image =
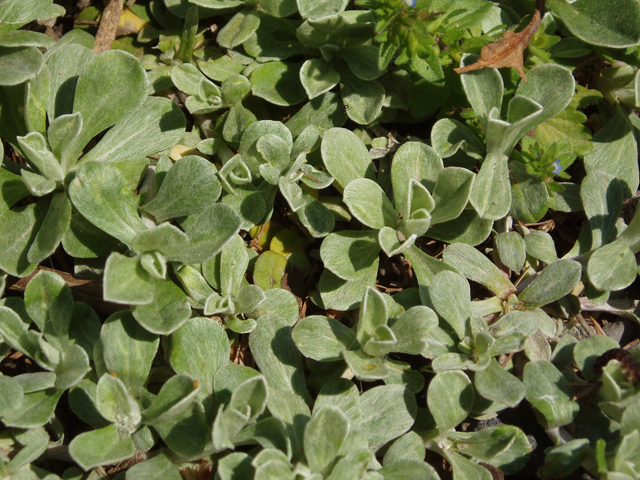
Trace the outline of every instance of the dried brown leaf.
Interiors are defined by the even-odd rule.
[[[530,23],[521,31],[517,33],[510,31],[506,31],[502,39],[497,42],[491,43],[484,46],[481,51],[481,57],[476,63],[460,68],[453,69],[458,73],[463,73],[488,67],[498,68],[509,67],[515,68],[519,73],[521,78],[527,81],[523,67],[523,53],[531,38],[539,28],[541,19],[540,11],[536,10]]]

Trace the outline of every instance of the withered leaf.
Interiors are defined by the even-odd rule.
[[[502,39],[496,42],[485,45],[481,51],[481,57],[476,63],[460,68],[456,68],[453,70],[459,74],[487,67],[499,68],[508,67],[514,67],[519,73],[521,78],[527,81],[523,67],[523,53],[531,38],[539,28],[541,21],[541,16],[539,10],[536,10],[530,23],[521,31],[517,33],[510,31],[506,31]]]

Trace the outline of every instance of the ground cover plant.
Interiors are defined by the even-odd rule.
[[[640,238],[638,143],[640,139],[640,0],[254,0],[0,0],[0,339],[0,479],[153,479],[360,480],[552,478],[640,479],[640,291],[637,279]]]

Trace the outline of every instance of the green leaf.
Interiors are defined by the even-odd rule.
[[[352,214],[361,222],[365,225],[371,228],[380,229],[386,226],[395,228],[398,223],[398,214],[380,186],[372,180],[365,178],[360,178],[350,182],[345,189],[343,201],[348,207]]]
[[[591,248],[596,249],[608,242],[615,229],[615,225],[622,208],[623,194],[621,182],[606,172],[597,170],[591,172],[584,178],[580,188],[582,203],[591,228],[592,243]]]
[[[159,344],[158,337],[142,328],[135,320],[129,310],[113,313],[104,323],[100,335],[100,339],[102,346],[102,355],[107,372],[116,374],[118,379],[120,379],[136,396],[147,380],[148,375]]]
[[[152,303],[154,298],[153,279],[143,268],[138,257],[131,258],[121,255],[117,252],[113,252],[106,261],[103,280],[103,296],[106,301],[123,304],[136,305],[146,305]]]
[[[67,147],[76,154],[69,157],[74,162],[82,150],[92,138],[105,129],[113,125],[120,119],[126,116],[142,104],[147,94],[147,79],[145,71],[134,56],[121,50],[109,50],[97,56],[84,70],[80,75],[76,86],[73,107],[73,113],[77,112],[81,113],[83,121],[82,131],[72,144]],[[109,71],[109,76],[103,73]]]
[[[575,420],[579,410],[578,402],[572,401],[574,394],[567,380],[562,374],[551,362],[544,360],[537,360],[526,363],[524,371],[523,382],[527,390],[526,397],[539,414],[538,419],[545,428],[552,428],[569,424]]]
[[[360,349],[356,350],[346,350],[342,351],[342,356],[347,365],[356,378],[361,381],[375,381],[386,378],[391,374],[391,370],[387,365],[384,356],[372,356]]]
[[[141,463],[134,465],[127,470],[125,476],[125,480],[152,480],[160,478],[167,480],[181,480],[182,478],[178,466],[168,459],[167,455],[161,454]]]
[[[335,226],[335,218],[332,212],[321,202],[314,199],[304,191],[302,200],[306,202],[305,206],[297,211],[300,221],[314,238],[323,238],[332,232]]]
[[[55,372],[56,374],[55,387],[63,391],[68,389],[74,386],[82,380],[85,375],[91,371],[91,367],[89,363],[89,357],[85,350],[80,345],[72,345],[63,352],[60,363],[56,367]]]
[[[43,221],[27,254],[27,260],[31,263],[38,263],[53,254],[59,245],[71,222],[71,204],[67,196],[64,192],[57,192],[52,196],[48,211]]]
[[[231,396],[229,403],[226,407],[221,406],[214,422],[212,436],[214,448],[218,449],[234,447],[231,441],[240,431],[244,426],[253,421],[264,411],[266,404],[268,388],[264,377],[261,375],[249,379],[240,384],[234,391]]]
[[[304,318],[297,323],[293,330],[292,335],[293,340],[300,351],[304,356],[322,362],[332,362],[342,359],[342,351],[347,350],[355,344],[356,340],[356,336],[354,332],[335,319],[317,315],[311,315]]]
[[[348,0],[332,0],[319,3],[312,0],[298,0],[297,2],[298,10],[303,18],[319,19],[331,15],[340,13],[344,11],[348,4]]]
[[[516,141],[529,130],[561,113],[570,103],[573,98],[575,90],[575,81],[570,70],[557,64],[548,63],[535,66],[527,73],[527,82],[520,82],[515,94],[526,97],[543,107],[543,111],[530,123],[523,126]],[[553,84],[553,89],[548,87]],[[509,121],[514,123],[510,117]]]
[[[304,445],[307,461],[312,472],[322,473],[326,474],[332,466],[345,440],[349,430],[349,421],[339,408],[330,406],[324,406],[318,409],[314,409],[314,413],[306,426],[304,433]]]
[[[580,280],[582,270],[580,264],[572,260],[564,259],[548,265],[518,296],[519,300],[523,302],[528,310],[546,305],[560,299],[571,292]]]
[[[27,157],[30,162],[42,176],[48,179],[60,182],[64,179],[65,173],[62,168],[59,161],[47,146],[45,138],[42,134],[36,132],[32,132],[25,136],[16,138],[21,149]]]
[[[17,202],[29,194],[29,190],[27,189],[20,176],[14,174],[4,169],[0,169],[0,215],[12,207]]]
[[[259,190],[251,184],[247,183],[242,185],[236,185],[234,189],[235,194],[227,194],[223,195],[222,202],[232,207],[241,218],[241,223],[240,228],[243,230],[249,230],[254,226],[260,224],[264,219],[267,212],[267,206],[264,197]]]
[[[474,393],[471,382],[464,372],[456,370],[437,373],[435,377],[430,382],[427,393],[427,403],[430,411],[434,418],[440,432],[443,433],[461,423],[468,415],[473,405]]]
[[[3,422],[6,427],[24,428],[23,429],[36,427],[44,425],[50,421],[53,415],[59,399],[64,391],[54,388],[47,389],[23,395],[23,400],[20,406],[17,410],[13,410],[8,414],[3,417]]]
[[[165,423],[158,423],[154,424],[153,428],[172,451],[184,458],[194,458],[200,456],[209,437],[210,439],[210,427],[207,423],[203,406],[198,401],[194,401],[187,409],[172,420]]]
[[[87,470],[97,466],[116,463],[127,459],[131,457],[135,454],[135,449],[132,438],[129,436],[122,437],[119,433],[114,425],[109,426],[96,430],[79,434],[71,442],[69,446],[69,453],[73,460],[84,469]]]
[[[387,326],[388,316],[388,308],[385,300],[381,293],[371,287],[367,287],[362,302],[359,314],[356,333],[357,340],[361,345],[365,345],[369,339],[376,337],[378,327]]]
[[[173,102],[168,99],[160,97],[147,97],[144,103],[116,123],[105,135],[83,158],[83,162],[94,161],[114,162],[151,155],[171,147],[179,141],[185,130],[186,120],[182,110]]]
[[[465,337],[467,320],[472,316],[471,306],[470,287],[465,278],[455,272],[444,271],[435,275],[429,286],[429,297],[435,309],[438,313],[454,330],[461,340]]]
[[[511,188],[509,180],[508,159],[507,155],[495,154],[489,154],[482,165],[480,170],[476,177],[472,187],[469,199],[471,203],[481,218],[491,220],[497,220],[507,215],[511,206]]]
[[[190,155],[182,158],[171,168],[164,179],[156,197],[142,208],[151,214],[160,222],[168,219],[202,212],[206,208],[214,203],[221,194],[221,186],[216,174],[216,167],[204,158]]]
[[[27,260],[28,253],[33,242],[46,215],[48,200],[44,199],[34,204],[7,210],[0,217],[0,245],[4,245],[0,253],[0,269],[11,275],[24,278],[33,272],[36,266]]]
[[[17,409],[22,403],[24,395],[24,390],[18,381],[11,377],[2,375],[0,378],[0,417],[3,417],[13,410]]]
[[[536,230],[524,236],[524,240],[526,247],[526,254],[535,258],[548,264],[555,262],[558,259],[553,238],[546,232],[540,230]]]
[[[337,276],[345,280],[355,280],[360,277],[362,271],[368,269],[375,262],[378,257],[379,251],[375,232],[365,230],[361,231],[344,231],[328,235],[322,243],[320,250],[320,255],[325,267],[330,270]]]
[[[417,411],[415,396],[402,386],[396,385],[388,385],[371,388],[360,396],[360,404],[362,412],[362,420],[359,427],[367,437],[370,447],[375,450],[385,443],[406,433],[412,426],[416,417]]]
[[[214,203],[205,208],[201,213],[189,217],[189,222],[184,229],[191,242],[190,247],[174,257],[175,260],[188,264],[203,263],[210,259],[223,248],[225,244],[233,238],[240,231],[241,218],[231,206],[221,203]]]
[[[592,285],[599,290],[604,291],[616,291],[624,289],[633,283],[637,275],[637,264],[635,256],[632,250],[623,241],[617,241],[599,248],[589,259],[586,272]]]
[[[365,44],[343,49],[339,52],[339,56],[345,61],[355,76],[362,80],[368,81],[377,79],[385,73],[385,69],[379,69],[379,58],[380,54],[378,46],[370,45]]]
[[[258,3],[268,14],[278,17],[287,17],[297,12],[297,5],[295,1],[291,0],[259,0]]]
[[[431,141],[434,149],[444,158],[451,157],[461,149],[465,153],[476,160],[483,161],[485,154],[485,148],[474,133],[468,127],[456,120],[448,118],[444,118],[437,121],[433,127],[431,134]]]
[[[242,452],[234,452],[220,459],[218,464],[217,475],[219,475],[221,480],[234,480],[238,474],[240,478],[254,478],[254,468],[251,464],[252,459],[254,458]]]
[[[132,312],[137,321],[147,330],[153,333],[164,335],[168,335],[172,333],[187,321],[191,315],[191,306],[185,293],[171,280],[162,280],[154,278],[150,280],[153,300],[150,304],[132,305]]]
[[[130,244],[136,235],[147,228],[142,222],[137,211],[137,201],[124,177],[118,168],[112,164],[98,163],[94,162],[82,165],[69,187],[69,195],[74,205],[85,218],[98,227],[126,244]]]
[[[620,48],[635,46],[640,43],[640,6],[635,0],[615,0],[611,3],[604,4],[595,0],[579,0],[571,3],[565,0],[549,0],[549,7],[554,15],[558,16],[575,36],[590,44],[607,47]],[[619,12],[625,12],[625,15],[620,15]]]
[[[385,89],[380,83],[374,80],[362,80],[345,68],[339,70],[340,76],[340,87],[343,103],[348,107],[346,112],[348,117],[355,122],[361,125],[367,125],[373,123],[380,115],[385,97]]]
[[[325,309],[332,309],[344,311],[358,307],[367,287],[374,286],[379,264],[379,260],[376,259],[372,264],[361,272],[357,280],[347,281],[338,277],[328,270],[324,270],[321,275],[318,285],[318,289],[321,301]]]
[[[166,422],[174,419],[181,413],[190,406],[198,393],[199,389],[199,382],[191,377],[186,375],[177,375],[172,377],[164,383],[157,396],[150,405],[142,413],[142,418],[143,422],[150,424]]]
[[[241,44],[251,36],[258,28],[260,24],[260,18],[254,9],[246,9],[240,11],[233,16],[218,33],[216,39],[219,45],[225,48],[231,49]]]
[[[386,466],[399,462],[402,464],[404,460],[416,460],[422,462],[425,457],[426,452],[424,442],[420,436],[415,431],[411,431],[393,442],[385,454],[383,460],[383,464]]]
[[[456,219],[462,213],[468,202],[475,177],[473,173],[465,168],[453,167],[447,167],[439,173],[433,192],[433,200],[435,204],[435,208],[431,213],[431,224],[442,223]]]
[[[468,245],[460,243],[456,243],[451,245],[444,250],[443,257],[445,263],[456,269],[464,276],[469,279],[485,286],[497,296],[505,300],[512,294],[515,293],[515,288],[506,276],[486,257],[476,249]]]
[[[274,316],[263,316],[249,336],[250,347],[255,360],[260,370],[265,376],[270,387],[279,390],[292,391],[310,405],[311,401],[306,385],[303,369],[302,358],[292,338],[291,327],[286,324],[284,320]]]
[[[25,123],[28,129],[32,132],[37,132],[45,136],[47,128],[47,119],[46,106],[49,97],[51,84],[51,76],[49,70],[44,67],[36,78],[29,81],[27,88],[27,93],[25,101]],[[32,33],[36,34],[36,32],[21,32],[24,33]],[[45,34],[38,34],[46,38]]]
[[[200,384],[201,390],[201,397],[211,394],[213,390],[213,379],[218,369],[229,362],[229,342],[223,328],[216,322],[204,317],[197,317],[191,319],[174,332],[167,340],[167,345],[163,344],[172,368],[179,374],[186,375],[196,378]]]
[[[636,142],[633,136],[632,129],[622,109],[618,108],[613,119],[594,135],[593,140],[594,146],[593,151],[584,158],[584,163],[587,174],[598,170],[612,175],[622,183],[623,196],[625,200],[631,197],[638,187],[639,177],[637,159],[638,155]]]
[[[259,28],[242,44],[247,54],[255,58],[259,58],[264,61],[275,60],[283,60],[292,56],[299,55],[305,52],[306,48],[300,43],[296,37],[296,29],[294,25],[288,21],[271,15],[262,15]]]
[[[268,162],[258,150],[257,144],[261,137],[265,135],[274,135],[280,137],[288,146],[292,145],[292,135],[288,128],[280,122],[264,120],[251,124],[243,133],[239,148],[239,153],[253,175],[259,174],[259,165]]]
[[[489,68],[482,69],[462,74],[460,78],[466,95],[486,134],[490,111],[494,108],[501,109],[504,87],[502,78],[497,69]],[[474,63],[478,57],[477,55],[465,55],[460,66],[465,66]]]
[[[582,463],[592,454],[588,439],[584,438],[571,440],[566,443],[553,447],[546,452],[544,464],[539,471],[548,478],[561,478],[567,476],[579,468]]]
[[[305,100],[306,94],[304,89],[300,80],[300,75],[301,63],[269,62],[256,69],[251,76],[252,91],[255,96],[262,98],[273,104],[283,106],[290,106],[298,104]]]
[[[135,432],[141,420],[140,408],[135,400],[129,393],[125,385],[120,379],[108,374],[104,374],[98,382],[96,393],[96,406],[100,414],[107,420],[114,423],[119,432],[123,434],[131,434]]]
[[[540,177],[528,174],[525,165],[519,162],[509,162],[509,166],[511,177],[511,209],[510,214],[516,220],[527,223],[534,223],[540,220],[547,212],[550,203],[549,190],[546,184]]]
[[[38,48],[34,47],[10,47],[0,46],[0,85],[17,85],[37,76],[44,65],[44,59],[42,54]]]
[[[251,90],[251,84],[247,77],[239,74],[235,74],[226,78],[221,87],[221,96],[224,103],[230,105],[237,106],[247,95]],[[244,115],[248,118],[251,118],[253,114],[247,110]],[[250,123],[256,122],[255,117]]]
[[[494,237],[494,242],[502,263],[511,270],[518,272],[523,268],[526,260],[526,249],[525,242],[518,232],[503,232],[505,233],[500,233]]]
[[[323,161],[328,171],[335,179],[338,185],[344,189],[351,181],[363,178],[374,179],[374,169],[367,149],[362,140],[349,130],[341,128],[333,128],[324,132],[321,147],[321,152]]]
[[[448,438],[454,441],[454,445],[452,449],[457,450],[465,455],[471,456],[474,460],[486,463],[498,468],[506,475],[510,475],[521,470],[527,463],[532,448],[524,432],[517,427],[509,425],[502,425],[489,427],[477,432],[456,432],[448,435]]]
[[[420,478],[426,480],[438,480],[440,478],[434,468],[429,464],[421,460],[406,458],[402,458],[385,466],[377,471],[382,475],[385,480],[406,480],[414,478]]]
[[[332,64],[320,58],[315,59],[309,59],[304,62],[300,70],[300,79],[303,87],[309,99],[315,98],[327,92],[337,85],[340,81],[340,74],[332,68]]]
[[[476,390],[479,395],[488,400],[495,402],[499,402],[513,408],[519,404],[525,396],[526,390],[521,381],[516,377],[500,366],[496,360],[492,358],[489,368],[474,373],[474,385]]]
[[[333,378],[324,383],[319,392],[314,405],[314,409],[318,409],[323,406],[334,406],[340,408],[349,420],[352,432],[359,423],[362,417],[359,394],[358,390],[354,383],[343,378]]]
[[[79,44],[67,44],[48,52],[47,67],[51,74],[51,87],[47,105],[47,113],[50,120],[56,119],[61,116],[71,114],[73,110],[73,104],[77,81],[79,76],[85,69],[97,56],[91,49]],[[71,159],[72,162],[78,158]]]
[[[71,290],[64,280],[57,274],[47,271],[41,271],[29,281],[24,293],[25,307],[28,314],[44,335],[48,342],[61,351],[71,346],[69,339],[69,324],[72,316],[73,300]]]
[[[404,353],[418,355],[427,347],[427,336],[430,330],[438,325],[438,318],[434,311],[425,306],[419,305],[407,310],[401,314],[391,328],[397,339],[397,342],[393,349],[394,352]]]
[[[287,126],[295,137],[301,134],[304,129],[311,125],[316,126],[325,130],[342,126],[347,121],[347,115],[343,110],[343,106],[342,102],[336,93],[328,92],[311,100],[302,106],[294,116],[287,122]]]
[[[180,230],[169,223],[163,223],[153,228],[140,232],[133,240],[130,247],[138,254],[153,252],[158,252],[169,258],[173,255],[178,253],[189,246],[189,238]]]

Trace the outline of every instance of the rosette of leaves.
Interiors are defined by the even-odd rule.
[[[74,302],[68,285],[57,275],[48,271],[40,271],[27,285],[24,299],[13,297],[0,299],[0,336],[3,340],[2,352],[14,349],[31,359],[38,367],[40,371],[13,376],[0,376],[1,386],[0,417],[5,427],[4,433],[7,443],[0,466],[0,474],[6,477],[19,476],[21,471],[30,469],[30,462],[35,462],[47,449],[51,440],[44,426],[50,422],[62,394],[68,389],[78,384],[91,369],[89,361],[100,330],[100,321],[91,307],[81,302]]]
[[[253,123],[243,133],[239,148],[239,153],[228,162],[221,170],[221,176],[228,185],[226,190],[231,190],[223,200],[235,204],[251,221],[249,228],[264,220],[255,211],[251,212],[238,201],[243,199],[243,193],[239,188],[231,187],[234,182],[236,187],[244,181],[236,177],[252,178],[257,187],[247,183],[242,186],[247,192],[258,190],[266,203],[266,218],[270,217],[276,192],[280,190],[292,210],[297,213],[299,219],[313,237],[320,238],[325,236],[333,230],[335,223],[334,216],[327,207],[300,187],[300,181],[308,188],[317,190],[325,188],[333,183],[333,176],[306,163],[306,154],[317,148],[320,132],[315,126],[307,127],[294,143],[291,133],[286,126],[279,122],[265,120]],[[227,168],[229,162],[234,162]]]
[[[253,314],[266,299],[265,293],[259,286],[247,284],[244,276],[249,263],[249,256],[246,246],[240,236],[236,235],[225,246],[218,257],[213,261],[203,264],[203,275],[209,282],[217,287],[220,293],[212,291],[204,301],[204,315],[218,315],[225,319],[225,326],[238,333],[248,333],[255,329],[256,325]]]
[[[397,365],[387,365],[387,355],[394,352],[417,355],[427,348],[427,335],[438,323],[435,313],[428,307],[416,306],[398,315],[394,322],[390,322],[387,303],[383,295],[371,287],[367,287],[360,307],[360,311],[355,331],[335,319],[321,316],[310,316],[300,320],[293,330],[293,339],[304,356],[320,362],[334,362],[342,359],[357,379],[364,381],[373,381],[389,377]],[[406,378],[411,377],[411,373],[406,371]]]
[[[69,41],[61,42],[46,52],[46,64],[35,78],[14,86],[3,86],[0,93],[4,113],[0,117],[0,134],[27,162],[24,166],[5,160],[0,172],[3,192],[8,192],[1,203],[0,228],[4,248],[0,258],[0,268],[12,275],[23,277],[31,273],[38,263],[53,253],[61,242],[72,256],[86,258],[105,255],[118,246],[114,239],[95,232],[85,219],[74,211],[68,195],[68,189],[77,169],[84,166],[102,181],[105,175],[116,180],[91,193],[99,197],[99,191],[119,188],[132,194],[149,162],[146,156],[172,146],[184,132],[185,118],[179,108],[166,98],[147,97],[147,77],[137,59],[128,53],[116,50],[97,55],[83,44],[92,44],[94,37],[70,34]],[[98,143],[86,152],[78,164],[78,159],[94,136],[109,129]],[[32,200],[18,207],[13,205],[29,195]],[[107,218],[113,210],[100,212]],[[18,237],[10,232],[25,232]]]
[[[226,108],[232,107],[240,103],[251,90],[251,84],[247,78],[239,74],[233,75],[224,80],[220,88],[192,64],[188,63],[183,63],[171,66],[171,79],[174,85],[182,92],[188,95],[185,104],[189,112],[195,115],[202,115]],[[256,120],[252,114],[245,110],[252,117],[252,121]]]
[[[196,156],[188,156],[180,159],[165,172],[150,173],[162,182],[154,198],[142,207],[151,225],[143,222],[138,211],[138,199],[130,189],[119,169],[110,165],[99,165],[93,162],[82,166],[69,186],[69,195],[80,214],[99,229],[130,247],[129,256],[113,251],[105,263],[103,279],[105,300],[132,306],[133,315],[148,331],[160,334],[170,334],[191,317],[191,309],[187,295],[167,276],[167,261],[182,264],[199,264],[211,259],[239,231],[241,220],[232,207],[216,202],[222,190],[214,166],[206,159]],[[180,218],[180,228],[165,221]]]
[[[398,255],[412,246],[417,238],[425,234],[431,225],[455,220],[466,208],[475,175],[468,170],[457,167],[444,168],[440,156],[429,146],[414,142],[406,143],[395,153],[391,168],[391,181],[394,203],[389,199],[380,185],[374,181],[373,166],[363,143],[354,134],[343,129],[331,129],[323,135],[322,152],[325,165],[344,189],[344,201],[353,216],[370,228],[378,230],[377,237],[380,248],[389,256]],[[341,167],[346,158],[350,158],[352,166],[350,171]],[[334,271],[331,263],[328,268]],[[353,158],[358,158],[357,165]]]
[[[63,392],[77,384],[91,369],[89,362],[99,332],[100,324],[98,317],[90,306],[73,300],[70,288],[60,276],[48,271],[40,271],[26,286],[24,302],[21,298],[7,298],[0,300],[0,333],[5,344],[33,360],[43,371],[36,373],[28,373],[15,377],[2,376],[3,386],[3,401],[0,416],[7,427],[16,428],[29,428],[43,426],[50,420],[59,399]],[[31,329],[32,322],[37,329]]]
[[[530,175],[520,163],[509,162],[508,156],[519,141],[527,132],[562,112],[572,100],[575,88],[575,82],[569,70],[556,64],[544,64],[532,68],[527,74],[527,82],[521,81],[507,107],[507,120],[502,120],[500,113],[502,108],[504,88],[502,77],[496,69],[487,68],[463,74],[461,78],[465,93],[478,119],[484,133],[484,145],[470,129],[453,119],[441,119],[434,126],[431,136],[433,147],[445,159],[460,151],[474,162],[482,163],[473,185],[469,200],[480,219],[488,221],[497,220],[510,213],[517,219],[527,222],[536,221],[544,215],[549,204],[549,193],[544,179]],[[471,63],[475,57],[469,55],[462,58],[464,65]],[[547,95],[552,90],[554,95]]]
[[[188,372],[170,376],[154,394],[147,390],[152,363],[159,346],[159,337],[141,328],[128,310],[118,312],[109,317],[102,326],[93,354],[97,379],[87,378],[78,384],[69,394],[69,405],[76,415],[94,428],[75,437],[69,445],[69,454],[84,470],[130,458],[137,451],[145,452],[151,449],[160,437],[174,453],[183,457],[197,456],[204,449],[209,431],[203,407],[197,398],[201,391],[210,392],[213,388],[188,374],[195,374],[203,380],[212,379],[212,374],[206,375],[195,362],[189,369],[184,366],[185,349],[195,341],[193,331],[214,341],[209,344],[211,351],[206,357],[220,358],[207,367],[214,372],[228,360],[228,342],[221,341],[225,336],[220,326],[212,326],[210,319],[194,318],[194,325],[178,331],[167,350],[172,367],[177,371]],[[222,335],[211,335],[210,329],[218,329]],[[220,356],[220,352],[226,352],[226,356]]]
[[[218,474],[223,480],[242,474],[243,478],[293,478],[297,475],[319,479],[359,479],[368,471],[370,476],[376,470],[380,478],[414,478],[419,473],[420,478],[439,479],[433,468],[424,462],[425,450],[418,448],[406,456],[398,452],[406,442],[406,436],[411,437],[413,447],[419,437],[415,433],[407,432],[414,423],[416,404],[413,395],[400,385],[392,385],[375,387],[360,395],[353,383],[345,379],[335,378],[326,383],[319,392],[311,414],[309,406],[292,392],[269,387],[267,405],[270,415],[248,426],[236,436],[235,445],[259,443],[265,448],[253,456],[238,451],[220,459]],[[384,466],[380,465],[372,454],[382,446],[396,440],[396,453],[385,456]]]

